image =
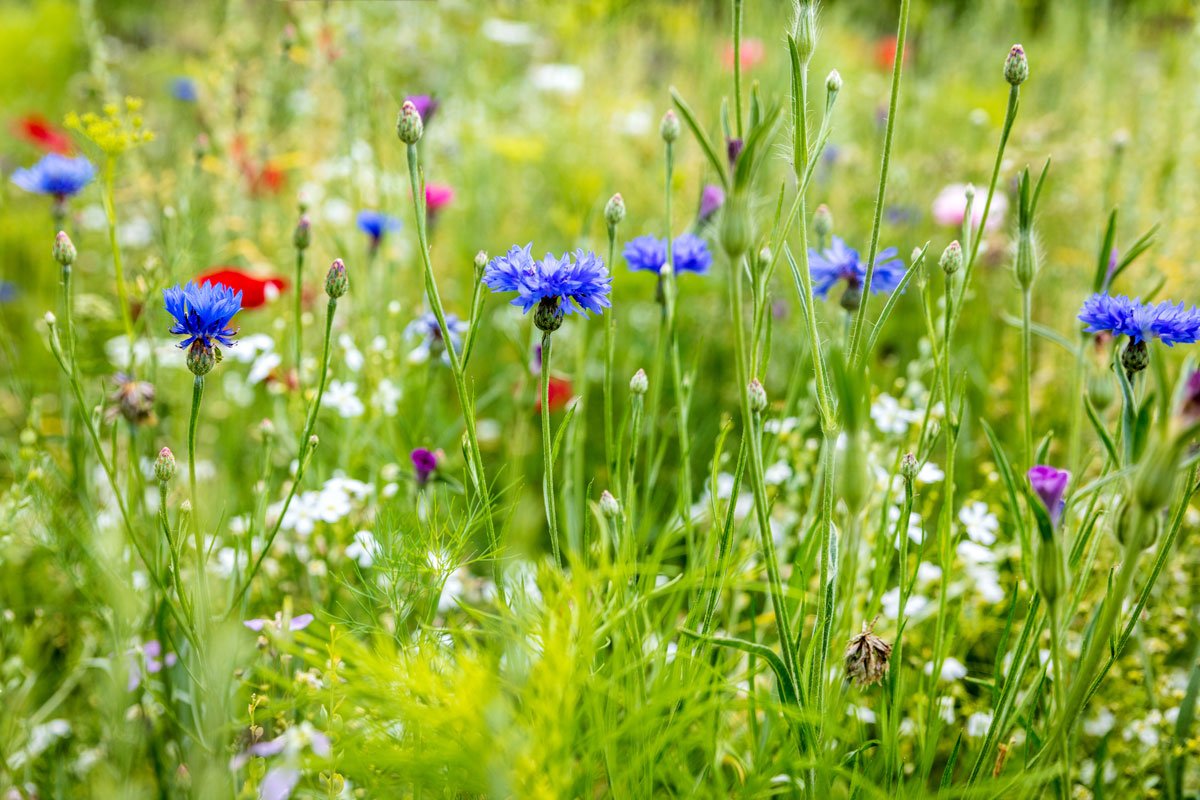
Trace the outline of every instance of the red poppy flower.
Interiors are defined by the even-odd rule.
[[[548,390],[550,411],[562,410],[573,397],[573,389],[571,380],[550,376]],[[534,408],[535,412],[540,413],[542,407],[541,402],[540,378],[536,385],[537,396]]]
[[[259,277],[231,267],[218,267],[195,278],[196,282],[201,285],[206,282],[219,283],[243,293],[242,308],[248,310],[258,308],[272,300],[288,287],[288,281],[279,277]]]
[[[876,42],[874,52],[876,64],[880,69],[889,70],[893,68],[896,54],[897,40],[895,34],[879,38]],[[911,58],[911,44],[906,44],[903,60],[906,67],[909,63]]]
[[[756,38],[744,38],[741,43],[740,58],[742,70],[750,70],[762,63],[765,58],[765,47],[762,41]],[[734,66],[734,45],[730,43],[725,46],[722,55],[722,63],[726,69],[732,71]]]
[[[17,136],[44,151],[67,155],[73,152],[71,140],[67,134],[50,124],[46,118],[40,115],[33,114],[18,120],[14,125],[14,130]]]

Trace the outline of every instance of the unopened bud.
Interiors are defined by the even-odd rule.
[[[477,252],[474,258],[473,264],[477,273],[481,273],[486,267],[489,260],[487,251],[481,250]]]
[[[605,219],[609,227],[614,227],[621,223],[625,217],[626,213],[625,203],[620,193],[616,193],[610,198],[605,207],[604,212]]]
[[[838,71],[834,68],[827,77],[826,82],[827,92],[832,95],[836,95],[841,89],[843,85],[843,80]]]
[[[397,133],[400,140],[405,143],[411,145],[416,144],[421,138],[423,134],[423,121],[414,103],[410,100],[406,100],[403,104],[397,120]]]
[[[296,226],[293,236],[293,243],[295,248],[302,251],[308,248],[311,242],[311,224],[307,215],[302,214]]]
[[[68,267],[72,265],[76,259],[77,255],[76,249],[68,235],[61,230],[56,237],[53,248],[53,257],[62,267]]]
[[[192,504],[190,499],[184,499],[181,503],[179,509],[180,513],[184,515],[189,515],[192,511]]]
[[[1014,44],[1011,49],[1006,59],[1004,69],[1005,78],[1012,86],[1019,86],[1029,77],[1029,66],[1025,52],[1021,44]]]
[[[154,472],[157,479],[161,482],[166,482],[171,480],[177,472],[177,464],[172,452],[169,447],[163,447],[160,451],[154,465]]]
[[[44,315],[44,320],[47,325],[52,327],[52,326],[56,325],[56,317],[53,312],[47,311]]]
[[[660,124],[660,134],[663,140],[668,143],[672,143],[677,140],[680,134],[680,123],[678,118],[673,110],[668,110],[664,115]]]
[[[603,515],[610,519],[616,519],[620,517],[621,513],[620,505],[617,500],[609,491],[604,490],[599,499],[599,507]]]
[[[947,276],[955,274],[962,267],[964,259],[961,244],[956,240],[950,243],[945,249],[939,261],[939,265]]]
[[[344,262],[340,259],[335,259],[331,265],[326,277],[325,286],[325,292],[330,298],[335,299],[342,297],[348,292],[348,279]]]
[[[800,62],[805,65],[810,61],[816,47],[817,35],[816,4],[810,0],[798,0],[795,5],[792,32]]]
[[[270,439],[274,437],[276,432],[275,426],[271,419],[265,417],[260,424],[259,430],[264,439]]]
[[[1018,285],[1025,289],[1031,287],[1038,270],[1038,264],[1037,249],[1033,239],[1032,230],[1023,229],[1018,236],[1016,258],[1014,265],[1015,275]]]
[[[645,395],[649,388],[648,379],[644,369],[639,369],[630,380],[629,387],[632,394],[639,395]]]
[[[902,458],[900,465],[900,473],[904,481],[909,484],[914,482],[920,470],[920,466],[914,454],[910,452],[905,454]]]
[[[749,405],[752,412],[759,413],[765,411],[768,405],[768,399],[765,389],[759,380],[756,378],[750,381],[748,387]]]
[[[820,204],[814,212],[813,219],[813,228],[819,239],[826,240],[831,235],[833,228],[833,220],[832,213],[826,204]]]

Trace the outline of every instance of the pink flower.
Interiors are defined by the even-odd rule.
[[[967,200],[967,184],[955,183],[944,187],[932,203],[932,214],[936,222],[945,226],[961,226],[965,215]],[[1004,194],[997,192],[993,198],[986,227],[987,231],[994,231],[1000,226],[1007,210],[1008,202]],[[976,192],[972,205],[972,225],[977,228],[982,220],[984,207],[986,200],[986,191],[982,190]]]
[[[742,70],[750,70],[763,62],[765,58],[765,47],[762,41],[756,38],[746,38],[741,41],[740,58]],[[734,48],[732,42],[725,46],[722,56],[722,63],[727,70],[732,70],[734,66]]]
[[[452,202],[454,198],[454,191],[450,186],[435,184],[427,184],[425,190],[425,197],[427,210],[431,216]]]

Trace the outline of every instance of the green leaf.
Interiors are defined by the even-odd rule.
[[[867,364],[885,324],[911,280],[923,266],[929,242],[925,243],[894,291],[890,293],[878,317],[874,323],[865,350],[860,360]]]
[[[741,651],[761,659],[767,663],[775,674],[779,687],[781,699],[787,704],[795,706],[799,705],[799,697],[797,689],[780,656],[767,646],[759,643],[733,637],[713,636],[704,635],[692,630],[682,629],[681,634],[722,647]]]
[[[718,176],[723,187],[728,191],[729,185],[729,180],[723,158],[719,157],[710,138],[698,122],[693,111],[675,88],[671,86],[670,93],[673,101],[680,114],[696,138],[714,170]]]
[[[944,768],[940,783],[940,789],[944,790],[949,788],[953,780],[953,770],[959,754],[963,736],[962,730],[960,731],[950,754]]]
[[[1097,293],[1104,290],[1109,281],[1108,270],[1108,265],[1115,242],[1117,220],[1118,216],[1118,211],[1115,207],[1110,213],[1098,257],[1096,270],[1093,281],[1093,292]]]
[[[1084,401],[1085,409],[1089,419],[1101,441],[1104,445],[1109,457],[1115,466],[1120,463],[1120,458],[1115,441],[1105,427],[1090,399],[1085,394]]]

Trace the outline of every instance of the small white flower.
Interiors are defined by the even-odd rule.
[[[541,91],[560,94],[569,96],[578,94],[582,90],[584,83],[584,72],[580,67],[570,64],[543,64],[533,67],[530,74],[530,81],[535,88]]]
[[[346,549],[346,556],[358,562],[359,566],[364,568],[372,566],[376,557],[380,554],[382,548],[370,530],[360,530],[354,534],[354,541]]]
[[[1105,736],[1111,731],[1115,724],[1116,719],[1112,712],[1106,707],[1100,707],[1094,715],[1086,719],[1083,723],[1083,730],[1087,735],[1098,738]]]
[[[846,710],[848,716],[855,717],[861,724],[874,724],[876,721],[876,715],[870,708],[848,705]]]
[[[931,462],[926,462],[921,468],[916,478],[916,482],[923,484],[931,484],[938,483],[944,480],[945,474],[937,465]]]
[[[282,363],[282,358],[278,353],[272,352],[266,352],[255,360],[247,376],[247,382],[252,385],[258,384],[266,380]]]
[[[1157,710],[1151,710],[1144,719],[1134,721],[1127,726],[1123,732],[1123,738],[1127,741],[1137,740],[1141,745],[1147,748],[1152,748],[1157,746],[1160,740],[1159,727],[1162,721],[1162,714]]]
[[[966,733],[969,738],[978,738],[986,735],[989,728],[992,722],[993,716],[992,712],[977,712],[970,715],[967,720],[966,727]]]
[[[896,587],[885,593],[880,599],[883,612],[887,618],[894,620],[899,618],[900,606],[900,588]],[[906,616],[913,617],[919,616],[930,606],[930,602],[926,597],[919,595],[909,595],[904,611]]]
[[[780,485],[789,479],[793,475],[792,468],[785,461],[779,461],[767,467],[764,471],[764,481],[769,485]]]
[[[994,563],[998,557],[988,548],[969,540],[963,540],[956,547],[956,551],[961,560],[969,567]]]
[[[921,526],[922,521],[919,515],[914,512],[910,512],[908,524],[907,535],[911,542],[919,546],[923,544],[925,537],[925,533]],[[900,548],[899,530],[896,526],[900,519],[901,509],[895,505],[888,508],[888,519],[889,525],[896,527],[897,533],[895,544],[896,550]]]
[[[338,342],[343,351],[343,362],[350,371],[355,372],[361,371],[365,360],[363,354],[358,350],[349,334],[343,333],[339,338]]]
[[[902,408],[897,400],[887,393],[882,393],[873,403],[870,410],[870,415],[877,428],[882,432],[897,435],[905,433],[911,423],[917,421],[920,417],[914,412]]]
[[[986,503],[977,501],[965,505],[960,511],[958,517],[965,528],[967,537],[973,542],[982,545],[993,545],[996,540],[996,532],[999,528],[999,522],[995,515],[990,512]]]
[[[533,27],[525,23],[493,18],[484,21],[481,28],[481,32],[485,38],[497,43],[509,46],[527,45],[533,43],[537,37]]]
[[[943,663],[939,675],[941,681],[952,682],[960,680],[968,674],[967,668],[959,661],[952,657],[946,657]],[[933,670],[933,663],[931,662],[926,664],[924,671],[926,675],[931,675]]]
[[[398,404],[402,396],[402,390],[387,378],[383,378],[379,382],[372,397],[372,405],[387,417],[394,417],[398,412]]]
[[[938,715],[945,723],[949,725],[954,723],[956,718],[955,707],[955,700],[953,696],[943,695],[938,698]]]
[[[333,380],[327,388],[324,397],[324,405],[334,410],[343,418],[355,418],[361,416],[365,412],[365,407],[357,395],[357,384],[353,382],[343,382],[339,380]]]
[[[931,583],[939,581],[943,574],[940,567],[934,564],[927,562],[922,562],[918,565],[917,574],[917,580],[921,583]]]

